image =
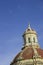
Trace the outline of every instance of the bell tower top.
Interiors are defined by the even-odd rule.
[[[36,48],[39,48],[38,39],[37,40],[37,35],[36,31],[31,28],[29,23],[27,30],[26,28],[26,30],[23,35],[24,43],[23,47],[24,46],[25,47],[29,46],[28,47],[32,46]]]

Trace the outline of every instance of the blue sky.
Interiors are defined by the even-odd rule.
[[[39,43],[42,49],[43,47],[43,0],[0,0],[0,65],[9,65],[10,63],[18,52],[20,51],[22,47],[23,41],[22,35],[24,31],[25,31],[28,26],[29,22],[31,25],[31,27],[37,31]]]

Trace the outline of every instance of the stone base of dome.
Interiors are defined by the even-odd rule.
[[[38,59],[40,58],[36,59],[32,59],[22,60],[17,62],[11,65],[43,65],[43,59]]]
[[[27,47],[32,48],[32,47],[35,48],[40,48],[39,45],[30,45],[28,46],[26,45],[22,47],[22,50]]]

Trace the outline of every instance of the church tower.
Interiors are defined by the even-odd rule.
[[[23,38],[24,42],[21,52],[19,52],[13,60],[10,65],[43,65],[43,51],[40,47],[38,43],[38,40],[36,31],[31,28],[30,24],[29,23],[28,27],[23,34]]]
[[[29,46],[27,47],[33,46],[31,47],[39,48],[38,40],[36,31],[31,28],[29,23],[27,30],[26,28],[26,30],[23,35],[24,43],[23,47],[24,45],[24,47]]]

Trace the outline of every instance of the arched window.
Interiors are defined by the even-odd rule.
[[[31,42],[29,37],[28,40],[29,44]]]
[[[33,38],[33,42],[35,43],[35,38]]]

